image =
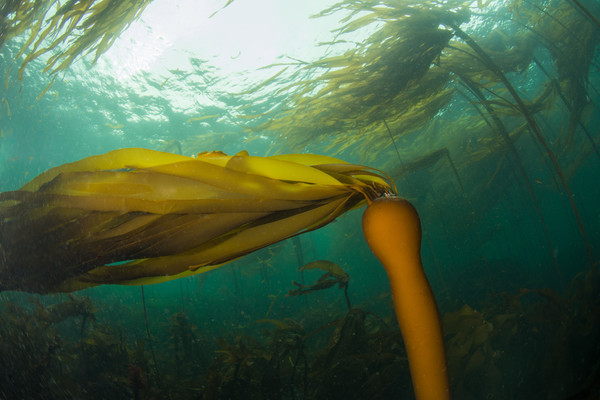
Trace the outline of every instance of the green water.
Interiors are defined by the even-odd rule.
[[[0,47],[0,192],[16,190],[46,169],[118,148],[139,147],[189,154],[218,149],[232,155],[243,149],[260,156],[286,152],[313,152],[379,168],[393,176],[401,196],[410,199],[419,211],[423,228],[422,258],[444,321],[452,391],[455,399],[588,399],[600,391],[600,276],[597,265],[600,254],[600,111],[599,7],[597,2],[524,2],[520,14],[506,2],[491,2],[483,9],[471,4],[471,19],[460,27],[492,53],[498,63],[524,40],[519,36],[536,30],[527,11],[553,21],[563,21],[559,38],[576,37],[581,49],[532,33],[535,61],[505,73],[508,80],[525,102],[568,184],[570,197],[548,152],[529,127],[511,137],[514,153],[494,135],[492,116],[459,79],[448,80],[446,88],[455,90],[450,101],[420,126],[405,133],[343,132],[350,137],[377,135],[377,147],[359,142],[343,149],[331,145],[335,136],[311,136],[323,127],[310,127],[304,148],[291,147],[275,132],[251,130],[269,119],[269,115],[252,120],[244,116],[280,111],[290,84],[316,76],[306,65],[354,48],[382,25],[373,24],[350,34],[342,44],[318,45],[335,39],[344,11],[319,18],[308,18],[332,4],[235,1],[209,19],[224,3],[154,1],[94,66],[90,55],[78,60],[38,99],[52,78],[43,71],[46,55],[28,65],[21,83],[17,75],[22,58],[14,60],[26,38],[15,37]],[[361,208],[322,228],[260,250],[206,274],[146,287],[101,286],[70,294],[42,295],[12,292],[0,292],[0,399],[237,399],[413,398],[406,355],[398,332],[385,271],[367,247],[361,231]],[[343,290],[334,287],[297,297],[285,296],[296,282],[315,283],[324,271],[297,271],[302,264],[321,259],[334,261],[349,274],[348,296],[353,310],[348,309]],[[528,123],[523,115],[504,107],[496,116],[512,131]],[[487,100],[512,99],[505,85],[490,84]],[[540,109],[530,106],[554,82],[558,83]],[[566,26],[562,9],[574,10],[576,22]],[[571,53],[584,55],[567,64],[556,61]],[[289,69],[268,84],[261,84],[287,65]],[[569,91],[574,80],[583,92],[579,97]],[[442,149],[447,152],[424,162],[424,157]],[[519,161],[535,196],[526,187]],[[564,134],[574,124],[573,136]]]

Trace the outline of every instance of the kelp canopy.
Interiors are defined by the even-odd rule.
[[[219,152],[204,153],[195,158],[143,149],[121,149],[54,168],[38,176],[19,190],[0,194],[0,290],[21,290],[39,292],[70,291],[101,284],[140,284],[155,283],[206,271],[251,252],[294,235],[321,227],[346,211],[364,204],[365,200],[395,192],[393,184],[366,167],[346,163],[335,158],[305,154],[290,154],[265,158],[249,156],[245,151],[232,157]]]
[[[66,70],[75,59],[88,53],[94,52],[94,62],[110,47],[119,36],[141,13],[152,0],[70,0],[63,2],[56,0],[3,0],[0,6],[0,47],[10,39],[28,32],[28,37],[17,58],[27,53],[19,69],[19,76],[22,80],[24,70],[28,63],[47,53],[52,54],[46,61],[45,71],[49,71],[53,74]]]
[[[342,54],[311,62],[296,61],[295,83],[284,86],[274,86],[281,71],[263,85],[271,85],[281,99],[281,106],[265,113],[246,115],[248,131],[272,134],[277,139],[273,147],[297,150],[316,143],[334,155],[348,149],[368,163],[382,158],[382,149],[393,149],[392,141],[414,132],[421,137],[401,153],[408,158],[427,156],[426,151],[435,151],[452,141],[451,133],[463,133],[478,137],[481,144],[469,155],[471,163],[505,146],[506,137],[537,130],[531,116],[566,105],[571,114],[569,125],[559,132],[560,152],[566,153],[575,146],[574,132],[580,127],[588,106],[586,78],[593,63],[594,50],[599,43],[598,26],[574,3],[563,1],[521,1],[499,2],[501,7],[507,7],[512,26],[499,19],[486,38],[470,38],[460,27],[464,25],[481,23],[478,13],[485,11],[487,17],[506,12],[487,8],[500,6],[494,1],[384,1],[343,1],[322,12],[315,18],[346,13],[335,40],[321,45],[334,46],[355,45]],[[528,68],[544,77],[534,94],[511,93],[506,76],[525,72]],[[466,97],[469,112],[459,119],[444,119],[446,136],[439,138],[431,135],[441,127],[434,124],[452,102],[464,102]],[[360,44],[347,39],[353,32],[368,27],[375,31]],[[554,62],[556,76],[545,70],[537,57],[544,56],[544,49]]]

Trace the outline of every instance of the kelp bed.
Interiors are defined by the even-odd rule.
[[[382,318],[360,306],[343,310],[328,304],[318,312],[337,316],[309,332],[300,321],[306,317],[302,314],[282,319],[259,319],[227,333],[220,340],[202,329],[202,305],[187,304],[189,311],[164,312],[163,318],[169,320],[148,337],[143,329],[125,330],[112,318],[103,322],[95,316],[103,305],[96,305],[88,296],[43,298],[29,297],[29,304],[4,300],[0,309],[0,364],[4,367],[0,379],[0,399],[47,399],[76,398],[101,399],[223,399],[236,398],[259,399],[366,399],[411,398],[411,386],[402,339],[392,317]],[[453,396],[459,399],[496,399],[517,398],[540,399],[585,399],[600,390],[600,304],[597,294],[600,289],[600,271],[597,266],[575,278],[562,295],[549,288],[524,289],[511,293],[490,293],[477,311],[467,305],[443,315]],[[318,293],[305,296],[309,304],[318,300]]]
[[[366,161],[392,160],[396,157],[382,157],[383,148],[393,152],[392,142],[412,133],[420,137],[408,150],[400,148],[401,162],[410,162],[425,146],[430,150],[437,144],[448,144],[460,139],[460,132],[470,133],[477,129],[477,141],[486,142],[469,152],[467,162],[477,160],[498,149],[488,142],[493,141],[505,151],[510,150],[511,142],[527,131],[537,139],[545,150],[538,121],[554,111],[567,112],[569,123],[558,134],[557,149],[566,154],[576,145],[575,141],[587,142],[586,152],[598,150],[585,125],[591,103],[589,91],[597,92],[588,79],[593,68],[598,68],[595,51],[600,39],[598,20],[578,2],[542,1],[477,2],[478,8],[471,2],[453,0],[416,2],[356,1],[341,2],[315,16],[320,17],[346,12],[334,41],[320,44],[330,47],[352,44],[351,49],[340,55],[309,62],[297,60],[269,66],[281,70],[256,89],[273,86],[280,101],[279,107],[260,114],[245,113],[249,132],[269,133],[286,141],[274,141],[274,148],[299,149],[316,142],[334,154],[350,149]],[[468,112],[459,118],[444,117],[444,109],[461,99],[466,102]],[[344,38],[359,29],[380,26],[363,43],[349,42]],[[486,37],[471,36],[460,27],[469,24],[485,24]],[[523,89],[512,82],[525,74],[535,75],[535,87]],[[441,138],[435,136],[436,127],[428,124],[433,120],[447,125]],[[553,64],[554,71],[543,65]],[[292,79],[288,79],[289,70],[293,71]],[[255,103],[247,109],[259,108]]]
[[[250,140],[265,136],[273,139],[272,150],[318,150],[333,155],[344,155],[392,172],[403,192],[410,192],[411,177],[426,171],[457,191],[471,227],[479,223],[502,196],[489,195],[503,175],[513,177],[530,203],[549,259],[536,265],[519,264],[557,278],[583,270],[561,291],[514,282],[508,292],[458,284],[461,266],[449,265],[442,297],[443,317],[453,394],[458,399],[586,399],[600,391],[600,315],[597,246],[589,237],[590,221],[580,217],[580,200],[571,189],[572,179],[590,159],[600,159],[597,143],[598,90],[590,76],[598,71],[599,23],[579,1],[513,1],[502,2],[424,1],[348,1],[334,6],[320,14],[346,13],[336,40],[325,46],[350,45],[351,51],[316,61],[291,60],[264,83],[238,97],[252,105],[239,108],[239,120]],[[321,305],[319,316],[333,316],[316,327],[307,328],[307,311],[318,294],[311,293],[299,314],[274,312],[250,324],[263,330],[262,334],[243,326],[216,334],[206,325],[201,314],[207,303],[190,303],[179,311],[163,310],[161,315],[169,324],[148,329],[156,315],[120,309],[122,319],[136,320],[140,329],[123,328],[115,318],[96,318],[105,303],[78,295],[71,297],[30,297],[30,302],[10,301],[11,295],[4,295],[0,311],[0,398],[136,398],[270,398],[275,399],[326,398],[411,398],[410,380],[401,338],[391,318],[370,312],[371,304]],[[46,71],[56,75],[65,70],[77,57],[91,51],[97,59],[149,2],[93,1],[6,1],[0,8],[0,44],[20,34],[28,35],[21,53],[20,78],[29,62],[47,55]],[[576,224],[586,256],[585,266],[558,266],[556,242],[539,199],[542,183],[547,192],[559,193]],[[475,237],[483,248],[482,235],[468,226],[451,223],[446,192],[438,189],[430,205],[424,201],[424,217],[449,230],[448,235]],[[196,151],[207,135],[175,142],[179,152]],[[376,26],[375,32],[361,44],[344,39],[355,31]],[[527,148],[533,148],[545,181],[535,179]],[[487,295],[475,304],[458,300],[458,291]],[[348,289],[347,277],[340,274],[320,283]],[[508,268],[509,259],[483,263],[483,267]],[[471,24],[483,23],[486,36],[476,34]],[[305,293],[316,289],[297,283],[295,290]],[[262,103],[254,96],[269,91],[269,100]],[[76,33],[72,36],[59,34],[63,28]],[[484,194],[495,199],[483,202]]]

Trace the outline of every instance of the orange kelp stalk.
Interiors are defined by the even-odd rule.
[[[73,291],[101,284],[151,284],[204,272],[283,239],[321,227],[346,211],[364,204],[366,198],[372,199],[393,191],[393,184],[367,167],[351,164],[331,157],[308,154],[291,154],[257,158],[243,151],[231,157],[221,152],[203,153],[194,157],[133,148],[117,150],[50,169],[15,191],[0,193],[0,290],[20,290],[44,293]]]
[[[434,296],[423,269],[420,256],[421,228],[419,217],[414,207],[406,200],[396,197],[384,197],[373,201],[369,204],[363,216],[363,231],[366,239],[373,252],[382,263],[389,277],[396,314],[405,344],[415,393],[417,400],[441,400],[450,399],[449,384],[443,337],[439,315]]]

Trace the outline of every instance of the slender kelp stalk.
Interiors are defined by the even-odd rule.
[[[454,173],[456,179],[461,189],[462,193],[468,202],[468,197],[465,192],[463,184],[455,165],[453,161],[447,148],[441,148],[425,156],[420,160],[417,161],[417,163],[411,163],[408,165],[415,166],[420,166],[428,163],[421,163],[422,160],[432,161],[431,164],[435,163],[439,159],[442,157],[446,157],[447,160]],[[402,169],[406,169],[403,163],[398,149],[390,129],[385,119],[383,119],[385,126],[390,137],[396,152],[399,161]]]
[[[538,141],[543,147],[553,166],[566,193],[575,216],[578,227],[583,239],[584,243],[590,262],[594,263],[594,258],[580,214],[565,176],[554,153],[550,148],[543,135],[539,126],[512,85],[500,69],[480,46],[456,24],[450,21],[449,25],[454,30],[455,34],[467,43],[479,56],[484,63],[503,83],[514,99],[519,110],[523,115],[532,132]]]
[[[432,243],[428,235],[427,236],[424,232],[423,237],[427,242],[435,264],[443,290],[446,300],[450,301],[448,287],[444,278],[439,261]]]
[[[293,236],[292,239],[294,250],[297,260],[299,270],[304,264],[305,266],[303,250],[300,238],[299,236]],[[301,283],[303,284],[305,283],[304,276],[304,272],[305,271],[301,270]]]
[[[144,313],[145,327],[149,343],[149,346],[153,361],[154,367],[155,372],[158,384],[161,385],[161,381],[158,366],[153,348],[151,336],[149,330],[148,318],[147,314],[147,310],[144,291],[144,285],[140,285],[143,308]]]
[[[578,0],[571,0],[571,2],[575,4],[578,9],[584,14],[600,28],[600,21],[591,14],[588,9],[583,6]]]
[[[344,294],[347,307],[349,311],[352,309],[352,308],[348,293],[348,286],[350,285],[345,285],[344,290]]]
[[[543,73],[549,78],[558,94],[561,99],[571,114],[573,113],[572,108],[561,89],[559,84],[555,78],[552,78],[536,57],[533,57],[533,60]],[[594,140],[589,131],[580,119],[578,119],[578,123],[599,159],[600,157],[600,153],[596,144]]]
[[[479,108],[461,90],[460,93],[464,95],[477,111],[492,128],[492,130],[497,132],[512,155],[525,184],[525,186],[532,200],[535,209],[543,229],[547,245],[551,255],[557,276],[560,277],[558,263],[552,242],[550,237],[549,230],[542,213],[541,207],[535,195],[533,188],[525,170],[521,159],[504,125],[481,91],[474,82],[464,76],[458,75],[464,84],[480,101],[493,121],[493,127]]]
[[[402,160],[397,146],[393,136],[386,120],[384,119],[383,119],[386,129],[389,135],[395,150],[398,159],[400,164],[402,165]]]
[[[569,111],[570,115],[569,127],[569,131],[574,130],[577,123],[581,127],[585,135],[592,146],[596,154],[600,159],[600,153],[591,135],[581,120],[581,110],[574,110],[566,97],[564,92],[561,88],[558,79],[552,77],[534,55],[531,59],[547,77]],[[567,59],[572,63],[572,54],[565,54],[565,51],[551,38],[549,38],[542,33],[526,24],[522,23],[515,19],[514,22],[539,38],[550,51],[552,53],[559,53],[562,57]],[[581,40],[560,19],[551,14],[543,8],[535,4],[530,2],[531,6],[535,7],[538,11],[546,16],[563,29],[566,35],[575,41]],[[579,81],[580,77],[579,73],[578,75],[570,78],[577,83],[578,88],[583,88],[583,86]],[[583,94],[577,99],[573,100],[581,105],[582,98],[587,98],[583,89]],[[590,82],[587,83],[593,88]]]
[[[450,155],[450,151],[446,148],[442,148],[442,153],[446,158],[453,171],[457,181],[465,198],[468,200],[468,196],[466,196],[466,193],[461,179],[458,173],[458,171]]]

